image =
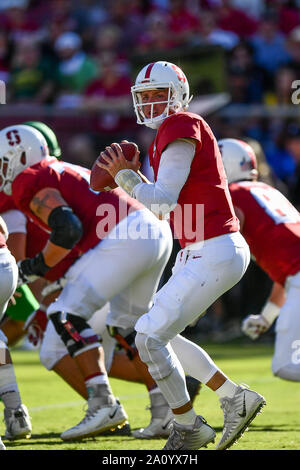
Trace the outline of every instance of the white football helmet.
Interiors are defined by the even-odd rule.
[[[131,87],[133,102],[138,124],[143,124],[156,130],[166,118],[171,114],[181,111],[187,110],[189,103],[193,97],[189,98],[189,84],[183,71],[177,65],[164,61],[158,61],[146,65],[139,73],[136,78],[135,85]],[[156,89],[169,89],[168,98],[166,102],[166,107],[163,113],[159,116],[153,118],[153,107],[157,102],[145,103],[143,105],[140,92]],[[146,119],[143,110],[144,105],[151,105],[151,117]]]
[[[26,125],[16,125],[4,128],[0,132],[0,191],[2,191],[9,195],[12,193],[11,185],[16,176],[26,168],[49,156],[49,152],[47,143],[43,135],[35,129]]]
[[[218,145],[220,150],[225,170],[229,184],[233,182],[245,180],[253,180],[258,175],[257,168],[257,163],[255,154],[251,146],[245,142],[241,140],[229,138],[218,140]]]

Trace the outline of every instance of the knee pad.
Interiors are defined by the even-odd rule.
[[[147,364],[149,372],[154,380],[159,380],[164,378],[170,375],[176,366],[173,356],[171,352],[170,345],[167,346],[164,342],[160,340],[146,335],[138,332],[135,339],[136,346],[138,350],[140,357],[143,362]]]
[[[53,324],[56,331],[65,345],[71,357],[73,357],[90,349],[100,346],[100,339],[98,335],[96,335],[88,323],[82,318],[76,315],[70,314],[63,312],[57,312],[49,316],[49,317]]]
[[[109,333],[110,336],[114,338],[117,342],[117,345],[125,350],[128,357],[131,361],[136,356],[137,352],[135,341],[136,332],[133,330],[120,328],[109,325],[107,325],[107,329]]]

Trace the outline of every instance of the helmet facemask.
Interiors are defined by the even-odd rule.
[[[14,148],[8,150],[6,154],[0,156],[0,191],[2,191],[8,195],[11,195],[12,193],[11,185],[16,176],[23,171],[26,167],[26,153],[24,148],[20,144]]]
[[[171,115],[180,111],[186,111],[188,107],[189,103],[192,98],[189,97],[189,87],[188,82],[182,70],[175,65],[164,61],[160,61],[146,65],[140,72],[136,79],[135,85],[131,89],[133,100],[134,109],[137,117],[137,123],[145,125],[157,130],[164,120]],[[147,102],[143,103],[141,97],[142,92],[157,90],[163,90],[168,90],[168,96],[166,101]],[[154,106],[165,104],[163,112],[158,116],[154,116]],[[150,106],[151,110],[150,117],[146,117],[144,110],[144,106]]]
[[[144,84],[138,85],[132,87],[132,94],[135,112],[137,117],[137,123],[146,125],[149,127],[156,129],[159,127],[163,120],[175,112],[177,112],[180,110],[181,106],[179,102],[176,98],[176,91],[174,85],[171,83],[158,83],[153,86],[153,82],[148,84]],[[158,90],[161,89],[168,89],[168,96],[166,101],[159,101],[147,102],[143,103],[141,93],[150,90]],[[161,105],[165,103],[165,108],[163,112],[158,116],[154,116],[154,105]],[[143,110],[145,106],[151,107],[151,111],[149,119],[147,118]]]

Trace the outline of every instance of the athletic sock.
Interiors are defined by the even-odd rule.
[[[236,391],[238,387],[235,383],[228,379],[216,390],[215,391],[219,397],[220,398],[228,397],[231,398],[234,396]]]
[[[106,373],[100,373],[102,374],[97,373],[97,374],[90,376],[86,377],[85,380],[86,387],[88,387],[92,385],[101,384],[109,384],[109,382],[108,377]]]
[[[181,414],[175,414],[173,413],[174,418],[177,424],[188,425],[194,424],[197,416],[194,410],[195,409],[193,409]]]
[[[0,367],[0,396],[6,408],[17,409],[21,404],[21,399],[17,383],[13,364],[6,364]]]

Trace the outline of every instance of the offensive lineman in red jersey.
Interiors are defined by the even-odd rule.
[[[69,164],[50,156],[45,139],[39,131],[24,125],[15,125],[0,130],[0,189],[12,196],[17,208],[50,234],[47,244],[37,255],[19,262],[19,283],[29,283],[38,277],[43,277],[75,248],[81,256],[68,271],[66,276],[67,282],[57,300],[48,307],[47,314],[70,355],[73,357],[85,380],[88,396],[88,408],[85,416],[78,425],[61,434],[63,440],[77,439],[101,433],[105,430],[126,423],[127,415],[112,393],[105,368],[103,353],[98,337],[88,323],[91,316],[110,300],[110,309],[107,319],[109,325],[125,330],[132,329],[138,317],[148,310],[163,270],[170,255],[172,240],[170,228],[165,221],[161,222],[140,203],[131,198],[120,188],[109,192],[94,192],[89,186],[90,171],[76,165]]]
[[[174,418],[172,431],[164,449],[168,450],[187,449],[199,449],[215,439],[215,432],[201,416],[196,416],[185,387],[183,370],[207,385],[219,395],[224,414],[224,430],[216,449],[227,449],[236,441],[266,401],[261,395],[242,386],[238,386],[224,375],[201,348],[187,354],[185,346],[175,354],[173,348],[178,334],[204,312],[216,299],[240,280],[247,268],[250,259],[248,246],[239,232],[239,224],[234,212],[218,146],[212,132],[207,124],[200,116],[186,112],[190,100],[188,82],[182,70],[174,64],[161,61],[146,65],[138,75],[132,90],[133,100],[138,123],[156,129],[157,133],[149,152],[149,158],[155,174],[155,181],[152,185],[139,173],[138,150],[132,162],[126,161],[118,144],[113,144],[106,149],[110,156],[100,153],[106,163],[97,162],[100,167],[107,170],[121,187],[160,217],[164,217],[172,211],[171,219],[182,248],[178,255],[171,278],[156,295],[153,308],[138,320],[135,327],[137,332],[136,343],[139,353],[172,409]]]
[[[256,181],[258,176],[256,158],[252,147],[240,140],[234,139],[221,139],[219,144],[225,169],[228,177],[229,187],[236,213],[240,220],[242,232],[258,265],[265,271],[274,282],[270,295],[260,315],[250,315],[243,321],[242,330],[253,339],[257,338],[270,327],[277,317],[275,346],[272,364],[272,370],[275,375],[283,379],[295,381],[300,381],[300,365],[298,360],[300,331],[299,302],[300,274],[300,214],[288,200],[276,189],[265,183]]]

